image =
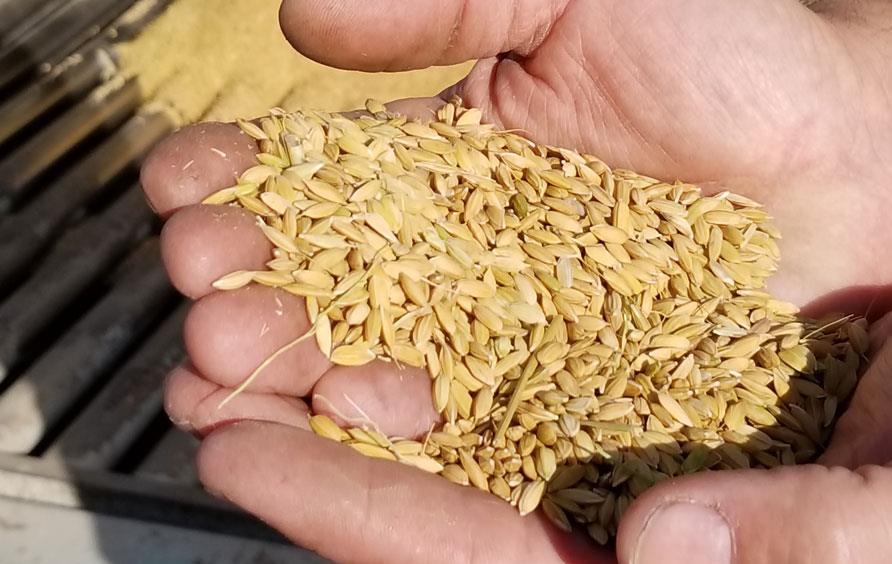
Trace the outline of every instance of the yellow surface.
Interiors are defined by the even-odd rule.
[[[118,46],[123,75],[137,78],[146,99],[172,109],[182,123],[204,119],[223,120],[261,115],[274,106],[312,108],[339,111],[360,108],[367,98],[387,100],[405,97],[433,95],[462,78],[468,71],[469,65],[400,73],[361,73],[332,69],[316,63],[296,53],[281,33],[278,22],[279,0],[177,0],[135,40]]]

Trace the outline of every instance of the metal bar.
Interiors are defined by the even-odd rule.
[[[151,452],[135,471],[137,475],[153,480],[177,484],[192,485],[198,483],[198,478],[194,466],[194,459],[199,443],[198,439],[188,433],[175,428],[170,428]]]
[[[127,262],[121,279],[113,289],[0,397],[0,452],[23,453],[31,452],[86,391],[103,378],[140,337],[166,306],[172,303],[175,293],[168,283],[159,258],[157,241],[153,240],[143,245]],[[160,365],[173,362],[167,356],[182,357],[182,350],[162,351],[156,340],[162,340],[162,344],[177,349],[179,324],[167,324],[160,336],[152,340],[154,361]],[[101,426],[91,429],[95,439],[117,428]],[[160,375],[151,382],[133,383],[160,388]],[[144,378],[156,376],[148,369],[139,376]],[[158,407],[152,404],[150,418],[157,413]],[[130,363],[130,369],[147,367]],[[145,363],[144,355],[134,360]],[[136,374],[121,376],[126,381]],[[102,392],[102,397],[107,399],[107,392]],[[122,384],[115,384],[119,392]],[[89,453],[80,453],[89,459]]]
[[[160,113],[135,116],[77,165],[36,198],[24,209],[0,222],[0,292],[14,282],[46,248],[53,236],[61,230],[84,205],[99,195],[104,187],[142,157],[155,143],[172,130],[173,124],[169,118]]]
[[[87,471],[66,467],[63,462],[0,453],[0,496],[66,507],[77,508],[223,533],[285,542],[280,535],[227,503],[210,497],[200,489],[137,479],[132,476],[98,471]]]
[[[133,38],[141,32],[145,26],[166,10],[173,0],[140,0],[134,7],[123,14],[114,22],[108,34],[109,38],[120,41],[125,41]]]
[[[116,71],[117,57],[114,46],[110,42],[126,41],[134,37],[170,5],[172,0],[142,0],[134,8],[121,15],[103,35],[88,42],[77,53],[66,56],[48,72],[40,76],[37,81],[14,95],[0,107],[0,146],[16,133],[62,103],[79,97],[111,76]],[[18,0],[0,0],[17,4]]]
[[[65,0],[0,0],[0,46],[6,45],[17,37],[26,33],[37,23],[59,9]]]
[[[35,83],[19,92],[0,107],[0,144],[4,143],[24,128],[52,109],[64,102],[79,97],[102,82],[103,78],[111,73],[114,68],[113,60],[106,49],[98,48],[89,53],[72,55],[65,63],[58,66],[51,72],[43,76]]]
[[[99,130],[111,130],[131,115],[141,102],[140,91],[135,81],[127,81],[114,90],[108,85],[100,86],[87,97],[11,153],[0,164],[0,198],[15,204],[25,196],[29,185],[70,150]]]
[[[89,564],[158,564],[181,563],[244,564],[307,564],[320,562],[297,549],[277,542],[259,540],[184,527],[175,527],[162,523],[148,523],[144,521],[0,497],[0,561],[9,564],[55,564],[66,563]]]
[[[134,187],[101,215],[90,219],[72,230],[57,243],[31,278],[0,307],[0,382],[8,375],[8,370],[19,362],[40,332],[54,322],[60,311],[73,302],[92,284],[104,274],[130,247],[149,233],[153,219],[139,189]]]
[[[182,340],[182,327],[188,308],[183,303],[116,373],[89,404],[53,443],[46,455],[64,459],[68,465],[86,469],[110,469],[133,444],[162,409],[163,381],[169,371],[186,358]],[[71,393],[70,376],[58,367],[53,371],[48,371],[38,390],[38,398],[42,397],[40,391],[45,388],[48,395],[66,395]],[[128,300],[123,296],[120,313],[127,313],[125,308],[137,306],[143,317],[148,317],[142,298],[133,296]],[[164,277],[162,265],[158,260],[152,267],[156,271],[150,275]],[[122,280],[115,290],[125,293],[133,282]],[[0,395],[0,430],[4,417],[4,398]],[[44,427],[48,424],[44,410],[45,402],[38,402],[43,404],[40,409]],[[18,452],[28,452],[32,448],[21,448],[31,445],[19,444]],[[0,450],[7,450],[0,434]],[[53,412],[60,413],[62,405],[52,408]],[[19,417],[16,427],[21,431],[22,421]],[[109,306],[109,314],[114,315],[115,309]],[[70,403],[65,397],[57,403]],[[31,385],[37,387],[38,383],[32,379]]]
[[[0,48],[0,90],[5,89],[34,70],[38,66],[63,53],[70,53],[90,37],[98,32],[131,5],[132,1],[110,0],[68,0],[60,8],[25,32],[10,39],[8,43]]]

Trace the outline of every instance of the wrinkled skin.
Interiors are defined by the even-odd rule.
[[[331,367],[310,342],[277,359],[251,389],[221,410],[216,407],[266,356],[308,329],[301,301],[292,296],[261,287],[216,294],[209,283],[232,270],[261,268],[270,255],[269,245],[242,210],[194,205],[251,165],[256,146],[231,125],[211,124],[188,127],[162,143],[144,165],[143,182],[149,202],[167,221],[163,234],[164,260],[175,286],[197,302],[186,321],[185,336],[191,362],[172,373],[166,387],[166,408],[176,423],[205,437],[197,462],[204,485],[262,518],[297,543],[338,561],[361,562],[769,562],[882,562],[892,551],[892,319],[887,316],[892,268],[888,216],[892,170],[892,5],[882,0],[818,2],[815,14],[793,0],[432,0],[287,0],[282,9],[283,31],[299,51],[321,62],[344,68],[391,71],[479,59],[468,78],[451,89],[502,127],[523,130],[536,141],[583,149],[614,165],[663,178],[698,182],[711,191],[729,188],[765,203],[783,234],[783,266],[771,283],[773,292],[817,313],[830,308],[872,315],[873,361],[819,466],[703,474],[661,484],[637,500],[624,518],[614,552],[597,548],[582,537],[562,534],[537,517],[523,518],[490,496],[396,464],[364,459],[342,446],[316,438],[306,431],[307,406],[345,422],[370,419],[388,434],[419,435],[435,422],[425,374],[378,364],[363,370]],[[422,117],[441,100],[396,101],[392,109]]]

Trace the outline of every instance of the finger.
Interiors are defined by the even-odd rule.
[[[438,96],[432,97],[410,98],[393,101],[385,105],[391,113],[407,116],[408,118],[417,119],[424,121],[431,121],[435,119],[437,110],[445,104],[444,98]]]
[[[855,472],[840,468],[830,469],[817,465],[781,468],[771,471],[757,470],[705,473],[662,483],[644,494],[635,502],[624,516],[618,532],[617,555],[621,563],[649,564],[698,563],[720,564],[741,563],[819,562],[827,564],[858,562],[882,562],[892,551],[892,538],[888,533],[892,524],[892,469],[879,467],[865,467]]]
[[[141,170],[141,182],[149,203],[160,216],[166,217],[179,208],[199,203],[210,194],[234,184],[241,173],[256,163],[255,158],[258,148],[254,140],[246,135],[235,125],[219,123],[203,123],[186,127],[163,140],[148,156]]]
[[[266,262],[272,259],[272,246],[269,241],[256,226],[256,216],[242,209],[226,206],[193,205],[183,208],[172,216],[165,225],[161,235],[161,252],[167,272],[174,286],[187,297],[196,299],[214,291],[212,283],[227,274],[241,270],[264,270]]]
[[[892,419],[889,414],[892,403],[892,314],[888,314],[875,324],[871,332],[874,350],[871,364],[861,380],[849,406],[838,422],[830,445],[820,460],[825,465],[841,465],[852,469],[865,464],[885,464],[892,461]]]
[[[212,293],[198,301],[189,312],[184,327],[184,340],[189,357],[199,372],[214,383],[227,388],[237,387],[248,378],[257,367],[281,348],[306,334],[310,327],[304,301],[298,297],[281,290],[252,285],[238,290]],[[250,387],[248,391],[298,396],[306,395],[331,364],[320,351],[314,339],[310,338],[281,354],[264,369]]]
[[[320,379],[313,391],[312,405],[314,413],[328,415],[343,427],[370,427],[392,437],[419,438],[426,434],[441,418],[435,410],[431,397],[431,381],[426,371],[415,369],[399,369],[393,363],[376,362],[360,369],[349,367],[335,366]]]
[[[186,365],[174,369],[165,381],[164,398],[165,410],[173,422],[184,431],[205,435],[228,424],[244,420],[273,422],[299,428],[308,429],[308,408],[303,402],[293,397],[269,394],[260,394],[249,391],[240,394],[221,408],[221,404],[231,393],[233,389],[222,387],[206,379],[196,372],[193,367]]]
[[[364,562],[589,562],[610,561],[606,555],[595,554],[585,540],[558,532],[537,517],[522,518],[508,504],[478,490],[456,486],[443,479],[397,463],[365,458],[338,444],[289,427],[267,424],[241,423],[209,435],[198,453],[197,468],[205,486],[269,523],[293,541],[335,561]]]
[[[418,437],[429,431],[440,418],[433,408],[430,379],[423,370],[397,368],[394,364],[378,362],[365,367],[332,367],[314,340],[310,338],[277,357],[248,388],[250,392],[305,396],[312,388],[314,410],[331,416],[346,426],[372,426],[391,436]],[[239,290],[210,294],[199,301],[190,311],[185,324],[184,339],[191,359],[198,371],[215,385],[231,390],[245,381],[259,365],[281,348],[304,335],[310,328],[303,300],[284,291],[258,286],[251,286]]]
[[[211,283],[223,275],[236,270],[263,268],[265,260],[270,257],[270,245],[260,231],[255,229],[251,215],[237,208],[214,206],[190,206],[179,211],[167,222],[162,237],[162,251],[167,268],[174,283],[183,293],[194,298],[205,296],[213,291]],[[428,431],[438,419],[431,402],[429,378],[421,371],[397,369],[396,365],[381,363],[362,370],[339,368],[327,374],[315,391],[315,401],[320,410],[347,426],[371,425],[390,435],[415,437]],[[270,305],[280,308],[275,301],[263,303],[249,297],[227,298],[221,297],[208,301],[217,305],[196,311],[194,349],[195,361],[205,368],[219,386],[235,386],[234,378],[244,379],[255,366],[248,365],[235,367],[228,360],[234,349],[229,345],[230,333],[237,332],[241,347],[253,351],[258,336],[266,330],[269,336],[277,326],[263,320],[257,333],[241,322],[229,327],[220,317],[233,317],[230,302],[238,302],[242,315],[270,317]],[[302,394],[328,366],[315,347],[315,342],[309,339],[306,344],[297,348],[292,356],[299,355],[304,362],[286,373],[278,366],[268,368],[263,375],[264,380],[270,378],[273,386],[282,386],[281,393]],[[309,325],[301,325],[299,329],[290,324],[284,327],[283,344],[298,337]],[[257,355],[252,359],[256,366],[265,359]],[[267,384],[258,383],[257,390],[268,391]],[[297,311],[298,315],[305,315],[302,301]],[[216,346],[214,338],[226,340],[223,345]],[[294,376],[299,369],[302,385]],[[294,298],[290,295],[284,295],[290,303]]]
[[[324,64],[341,68],[369,71],[394,71],[424,68],[435,65],[447,65],[488,57],[511,51],[526,54],[534,50],[547,35],[549,29],[569,0],[515,0],[496,2],[485,0],[429,0],[419,3],[402,0],[371,2],[359,0],[284,0],[280,16],[282,28],[289,41],[303,54]]]
[[[807,304],[801,308],[801,314],[807,317],[819,318],[829,313],[843,313],[863,316],[872,322],[876,321],[892,310],[892,285],[885,284],[872,286],[852,286],[826,294]]]

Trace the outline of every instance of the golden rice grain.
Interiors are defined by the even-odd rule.
[[[388,437],[365,429],[339,430],[329,418],[311,417],[310,426],[319,435],[345,443],[365,455],[405,463],[490,492],[527,514],[539,507],[562,530],[581,524],[597,542],[606,542],[633,498],[662,479],[702,470],[772,466],[811,461],[827,442],[840,407],[851,395],[869,343],[864,320],[838,316],[816,321],[798,319],[796,307],[773,299],[762,287],[779,263],[778,234],[756,202],[728,193],[707,196],[691,184],[664,182],[609,167],[593,156],[538,144],[480,123],[481,112],[446,103],[429,125],[388,114],[380,103],[368,102],[369,115],[353,119],[321,112],[273,113],[255,125],[241,125],[260,144],[260,165],[242,175],[238,185],[209,196],[207,202],[244,206],[258,215],[261,229],[277,250],[266,272],[234,272],[214,284],[224,291],[259,282],[306,298],[314,340],[335,365],[360,366],[377,359],[428,370],[433,404],[444,420],[423,442]]]

